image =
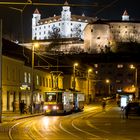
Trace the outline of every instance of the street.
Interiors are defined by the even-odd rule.
[[[102,110],[101,106],[99,105],[87,105],[84,110],[83,112],[75,113],[69,115],[63,116],[45,116],[43,115],[35,117],[32,117],[11,122],[7,122],[0,124],[0,140],[9,140],[7,139],[16,140],[32,140],[30,139],[39,140],[93,140],[140,140],[140,128],[139,124],[140,122],[140,118],[138,117],[131,117],[131,116],[127,119],[123,118],[123,116],[121,113],[120,109],[116,104],[112,103],[108,104],[105,110]]]

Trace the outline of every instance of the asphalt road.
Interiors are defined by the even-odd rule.
[[[10,139],[13,140],[140,140],[140,117],[129,117],[129,119],[123,119],[123,117],[120,110],[117,106],[108,105],[108,106],[104,112],[100,106],[87,106],[83,112],[75,113],[69,115],[63,116],[41,116],[30,118],[28,118],[12,122],[13,123],[5,123],[0,125],[0,140],[6,140]]]

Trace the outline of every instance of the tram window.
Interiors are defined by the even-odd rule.
[[[58,104],[60,102],[62,102],[62,93],[61,94],[59,91],[57,100]]]
[[[52,93],[47,93],[45,99],[46,102],[52,102],[56,101],[56,94]]]

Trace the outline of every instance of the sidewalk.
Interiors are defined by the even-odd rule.
[[[24,118],[34,117],[35,116],[39,116],[43,114],[44,113],[39,113],[29,114],[31,113],[24,114],[20,114],[20,112],[18,111],[14,112],[10,111],[3,111],[2,114],[2,122],[9,122],[17,120]]]

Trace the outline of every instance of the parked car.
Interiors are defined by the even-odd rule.
[[[140,103],[138,102],[129,102],[126,107],[126,110],[128,114],[128,116],[131,115],[135,115],[140,116]]]

